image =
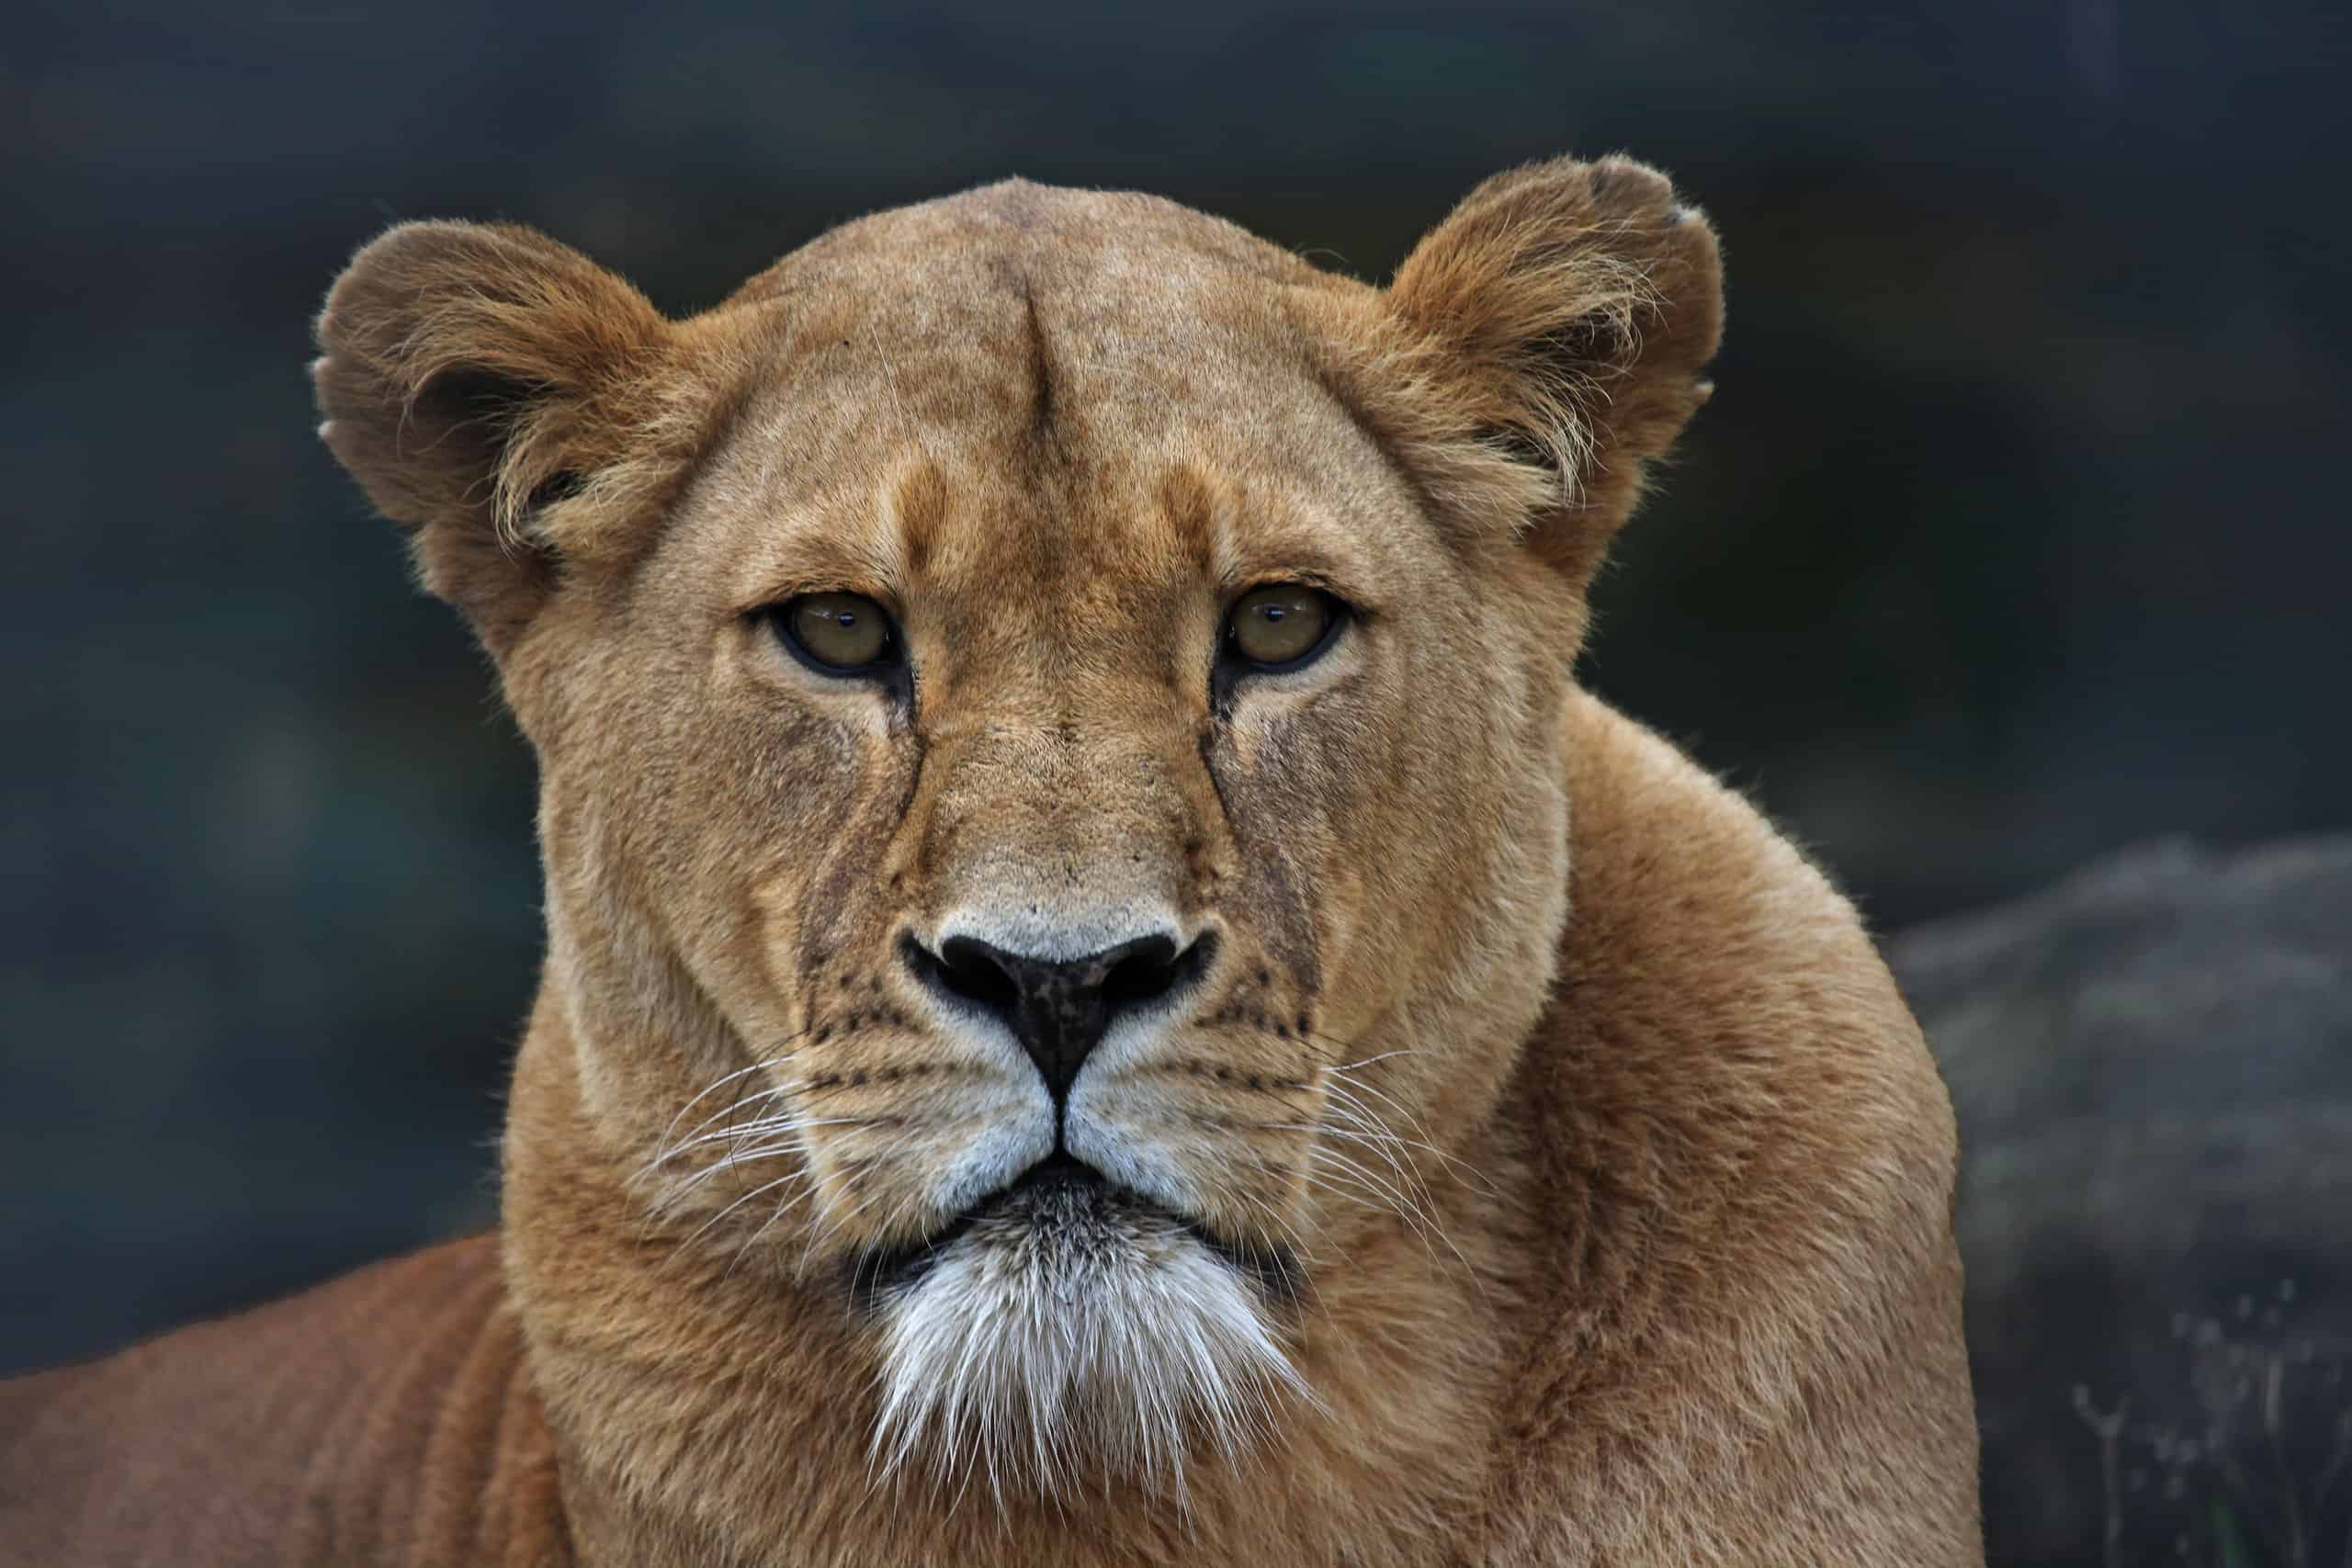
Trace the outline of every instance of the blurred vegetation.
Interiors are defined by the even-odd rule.
[[[2102,1491],[2101,1559],[2106,1567],[2167,1560],[2198,1568],[2333,1568],[2352,1559],[2352,1343],[2294,1330],[2290,1316],[2298,1294],[2293,1280],[2281,1280],[2261,1296],[2241,1293],[2224,1319],[2175,1313],[2170,1335],[2181,1353],[2177,1382],[2143,1390],[2140,1407],[2128,1393],[2103,1411],[2085,1384],[2073,1389],[2073,1407],[2098,1444]]]

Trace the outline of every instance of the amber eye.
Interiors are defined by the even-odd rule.
[[[1238,600],[1229,613],[1227,636],[1233,653],[1241,660],[1261,671],[1277,671],[1301,667],[1326,650],[1344,618],[1347,607],[1330,594],[1303,584],[1278,584],[1253,589]]]
[[[842,676],[871,674],[896,661],[897,638],[888,615],[876,602],[856,594],[828,592],[798,596],[772,612],[783,641],[802,661],[821,673]]]

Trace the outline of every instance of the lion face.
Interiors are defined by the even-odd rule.
[[[946,1389],[972,1333],[1000,1325],[1008,1357],[1046,1360],[1057,1314],[1102,1320],[1064,1331],[1101,1365],[992,1370],[1044,1418],[1180,1336],[1206,1357],[1150,1373],[1205,1410],[1238,1371],[1277,1372],[1279,1319],[1300,1278],[1364,1217],[1413,1210],[1428,1175],[1399,1145],[1492,1095],[1509,1034],[1424,997],[1428,920],[1461,933],[1438,978],[1527,1021],[1548,976],[1549,931],[1529,944],[1497,913],[1557,905],[1564,812],[1542,743],[1566,674],[1567,605],[1549,575],[1487,570],[1450,546],[1348,411],[1322,391],[1261,290],[1144,269],[1125,254],[963,257],[932,243],[788,335],[621,592],[548,651],[567,715],[546,742],[547,847],[562,931],[624,899],[643,904],[632,964],[602,931],[561,946],[619,994],[659,961],[677,965],[689,1016],[596,1041],[635,1079],[649,1043],[703,1042],[651,1104],[689,1114],[648,1126],[652,1199],[742,1205],[707,1238],[834,1272],[877,1304],[894,1343],[894,1395]],[[1257,589],[1303,587],[1292,616],[1326,621],[1304,660],[1250,660],[1237,612]],[[854,595],[877,658],[822,670],[793,621]],[[1362,1060],[1404,1045],[1399,1015],[1450,1058],[1437,1082]],[[1097,321],[1164,319],[1148,336]],[[620,1120],[650,1097],[615,1092]]]
[[[1076,1452],[1170,1472],[1204,1434],[1229,1447],[1299,1386],[1288,1348],[1324,1275],[1374,1233],[1442,1231],[1437,1188],[1460,1180],[1550,984],[1566,888],[1566,803],[1555,743],[1590,564],[1662,436],[1634,419],[1657,387],[1679,425],[1714,328],[1659,317],[1658,265],[1630,270],[1603,246],[1531,248],[1515,210],[1487,217],[1515,248],[1479,277],[1460,236],[1383,296],[1166,203],[1006,186],[862,221],[798,252],[708,316],[670,324],[615,279],[534,235],[457,226],[402,229],[362,254],[322,320],[329,440],[394,514],[417,523],[427,580],[473,615],[540,758],[551,962],[598,1146],[632,1163],[642,1217],[689,1247],[834,1292],[880,1344],[876,1448],[893,1461],[926,1450],[1053,1479]],[[1572,380],[1479,346],[1460,296],[1502,289],[1513,269],[1547,268],[1555,321],[1507,299],[1589,381],[1617,377],[1612,416],[1574,403]],[[1613,199],[1668,259],[1713,248],[1654,175],[1571,166],[1584,207]]]

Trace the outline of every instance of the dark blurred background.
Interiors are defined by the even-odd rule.
[[[499,1086],[535,977],[540,938],[529,760],[455,618],[410,589],[400,547],[317,445],[303,373],[311,312],[350,250],[398,217],[503,217],[542,226],[687,313],[833,222],[1002,175],[1155,189],[1374,279],[1483,175],[1553,152],[1625,149],[1670,169],[1725,237],[1731,321],[1716,395],[1602,584],[1590,682],[1748,790],[1818,853],[1886,932],[1999,906],[2127,844],[2172,834],[2189,897],[2256,842],[2352,827],[2352,536],[2345,518],[2352,60],[2340,6],[2052,0],[2018,4],[1238,6],[1220,0],[1117,10],[1045,0],[985,7],[413,0],[405,5],[36,5],[0,47],[0,460],[11,517],[0,819],[0,1371],[91,1353],[489,1219]],[[1972,1255],[1979,1341],[1996,1562],[2101,1562],[2101,1441],[2098,1421],[2143,1368],[2107,1349],[2325,1319],[2269,1250],[2141,1284],[2125,1265],[2054,1280]],[[2339,1008],[2298,1046],[2301,1078],[2265,1077],[2263,1028],[2177,1081],[2182,1103],[2229,1095],[2243,1073],[2303,1103],[2344,1104],[2351,1048]],[[2147,1561],[2264,1562],[2259,1516],[2166,1460],[2139,1473],[2190,1520]],[[1996,1110],[2073,1048],[2080,985],[1994,1043]],[[2300,933],[2314,1009],[2340,997],[2346,924]],[[1984,1126],[1946,1044],[1965,1035],[1973,980],[1926,1015],[1973,1133]],[[2028,1185],[2064,1207],[2076,1183],[2151,1174],[2132,1157]],[[2163,1203],[2197,1213],[2202,1154],[2155,1185]],[[2321,1382],[2344,1341],[2277,1337]],[[2013,957],[2042,980],[2068,953],[2064,930]],[[2317,1393],[2316,1472],[2344,1399]],[[2314,1219],[2323,1259],[2352,1229],[2336,1208]],[[2021,1335],[2037,1346],[2029,1383],[2000,1382]],[[2277,952],[2253,916],[2223,922],[2256,955]],[[2289,1188],[2336,1195],[2352,1156]],[[1914,996],[1976,971],[1938,958]],[[2124,1048],[2115,1082],[2162,1070]]]

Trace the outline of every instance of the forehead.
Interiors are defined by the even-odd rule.
[[[734,414],[684,510],[696,549],[750,597],[834,585],[897,599],[971,592],[1065,594],[1080,584],[1164,593],[1186,582],[1272,576],[1323,577],[1364,600],[1428,565],[1436,540],[1377,447],[1317,372],[1316,349],[1285,310],[1286,289],[1356,288],[1218,221],[1154,199],[1011,186],[867,220],[825,238],[754,280],[715,319],[746,380]]]

